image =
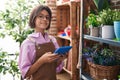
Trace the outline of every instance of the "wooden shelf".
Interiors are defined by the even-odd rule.
[[[69,74],[71,75],[71,79],[74,80],[78,80],[78,75],[80,75],[76,72],[78,72],[77,68],[78,54],[78,50],[77,45],[79,41],[78,38],[76,31],[76,27],[78,26],[79,22],[78,15],[79,17],[78,13],[79,11],[77,2],[73,2],[69,1],[64,3],[58,4],[57,5],[57,24],[58,32],[60,31],[64,31],[64,30],[69,24],[71,27],[71,31],[70,35],[71,35],[70,37],[66,36],[62,36],[58,35],[57,37],[58,41],[58,43],[59,41],[62,46],[68,45],[72,46],[72,48],[70,52],[70,56],[69,54],[67,60],[71,60],[67,62],[71,63],[70,64],[70,71],[64,67],[63,69]]]
[[[68,70],[64,67],[63,66],[63,70],[70,74],[71,76],[72,74],[72,72]]]
[[[64,39],[71,41],[71,38],[67,36],[63,36],[59,35],[57,37]]]
[[[69,6],[73,3],[77,3],[73,1],[67,1],[69,2],[65,2],[63,3],[57,4],[57,7],[60,7]]]

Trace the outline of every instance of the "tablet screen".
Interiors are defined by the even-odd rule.
[[[73,47],[71,46],[63,46],[61,47],[57,49],[56,49],[54,53],[57,54],[65,54]]]

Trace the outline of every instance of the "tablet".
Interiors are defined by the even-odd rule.
[[[61,47],[57,49],[56,49],[54,53],[57,54],[62,54],[62,55],[67,53],[72,47],[73,46],[63,46]]]

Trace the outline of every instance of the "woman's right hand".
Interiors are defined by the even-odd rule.
[[[52,52],[48,52],[46,53],[39,58],[39,60],[41,60],[45,63],[50,63],[56,61],[60,56],[61,55],[53,54]]]

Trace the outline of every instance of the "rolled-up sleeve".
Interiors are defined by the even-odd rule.
[[[20,48],[19,61],[20,62],[18,62],[21,73],[22,77],[24,78],[26,74],[33,62],[35,54],[35,50],[33,45],[29,45],[31,44],[28,42],[24,43],[23,43]]]

